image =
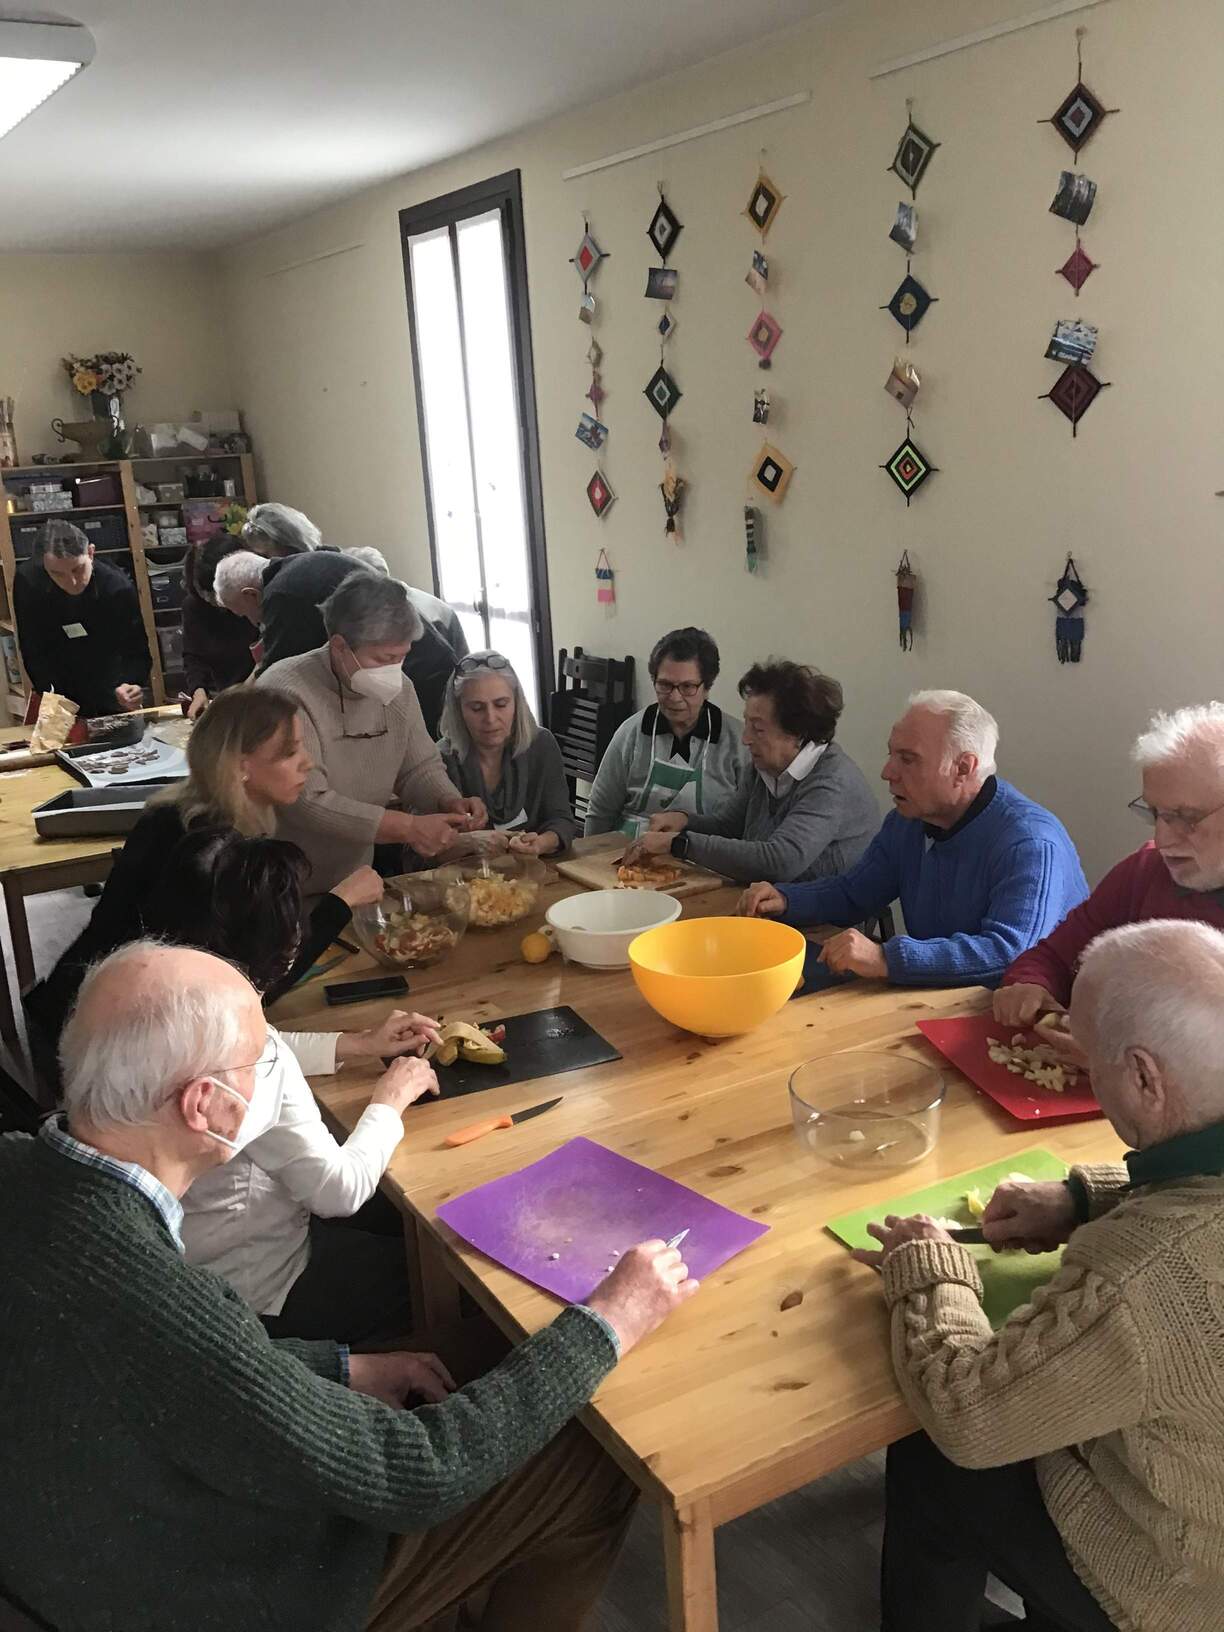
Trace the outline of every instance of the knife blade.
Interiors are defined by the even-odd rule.
[[[986,1244],[984,1235],[980,1226],[965,1226],[961,1227],[946,1228],[946,1232],[953,1241],[963,1245]]]
[[[563,1095],[515,1113],[470,1125],[447,1136],[443,1141],[445,1146],[455,1148],[474,1141],[493,1131],[508,1129],[552,1109],[561,1102]]]

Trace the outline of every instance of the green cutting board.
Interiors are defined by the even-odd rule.
[[[975,1223],[964,1202],[965,1193],[976,1187],[987,1201],[996,1186],[1010,1173],[1022,1173],[1034,1180],[1060,1180],[1066,1177],[1066,1165],[1043,1149],[1032,1148],[1018,1151],[1003,1160],[847,1214],[828,1222],[826,1228],[849,1248],[873,1248],[879,1245],[867,1232],[868,1222],[882,1222],[886,1215],[909,1216],[921,1214],[954,1219],[966,1225]],[[1060,1267],[1061,1251],[1038,1255],[1016,1252],[994,1253],[990,1246],[967,1246],[977,1262],[984,1289],[983,1307],[992,1327],[999,1327],[1016,1308],[1029,1301],[1035,1289],[1049,1281]]]

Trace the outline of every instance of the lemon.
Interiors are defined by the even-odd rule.
[[[552,940],[543,931],[533,931],[524,936],[520,944],[520,955],[527,964],[541,964],[547,960],[553,951]]]

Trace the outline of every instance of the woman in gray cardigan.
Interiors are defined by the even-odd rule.
[[[448,684],[442,710],[440,752],[451,781],[466,796],[484,801],[492,827],[505,835],[505,847],[513,852],[545,856],[568,848],[579,829],[572,810],[559,744],[550,732],[538,727],[511,663],[497,651],[482,651],[461,658]]]
[[[857,765],[832,739],[844,703],[841,685],[814,668],[773,658],[748,670],[738,686],[744,705],[743,739],[756,772],[740,788],[734,803],[714,816],[690,816],[669,812],[651,816],[651,828],[631,848],[626,859],[671,852],[737,881],[778,878],[793,883],[842,873],[863,853],[879,824],[879,812],[871,790]]]

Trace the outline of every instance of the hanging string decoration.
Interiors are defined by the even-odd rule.
[[[575,254],[570,258],[582,282],[582,293],[578,314],[580,321],[592,330],[585,354],[591,373],[591,381],[584,398],[591,404],[591,412],[581,412],[575,436],[586,447],[597,454],[602,449],[608,435],[608,428],[601,418],[601,408],[606,396],[601,373],[603,351],[593,331],[597,309],[596,300],[590,289],[590,282],[607,256],[591,233],[589,216],[583,215],[583,235]],[[615,494],[601,468],[597,467],[585,487],[595,517],[600,519],[615,500]]]
[[[659,485],[666,517],[665,536],[678,543],[682,535],[677,521],[688,484],[679,474],[672,457],[671,415],[683,394],[664,362],[665,350],[677,326],[669,305],[655,324],[659,339],[659,365],[644,389],[645,395],[662,420],[658,445],[664,464],[662,480]],[[672,302],[678,290],[678,272],[666,263],[684,227],[669,204],[661,180],[658,184],[658,201],[646,233],[663,265],[648,268],[646,298]]]
[[[901,651],[910,651],[913,645],[913,614],[917,584],[917,578],[911,567],[908,551],[904,551],[895,572],[897,593],[899,628],[899,642]]]
[[[907,504],[936,468],[920,450],[914,439],[914,406],[921,388],[921,377],[909,356],[897,356],[883,388],[905,410],[906,438],[882,467],[905,497]],[[899,201],[888,237],[902,249],[906,258],[906,274],[889,301],[879,309],[888,311],[905,331],[907,344],[935,300],[912,272],[912,258],[918,239],[918,219],[915,205]],[[907,98],[907,126],[890,169],[915,195],[937,145],[913,123],[913,100]],[[903,637],[902,649],[909,649]]]
[[[1083,246],[1080,230],[1086,223],[1097,199],[1097,184],[1078,170],[1079,154],[1108,116],[1121,110],[1105,107],[1086,85],[1083,76],[1083,43],[1087,30],[1080,26],[1076,31],[1077,82],[1051,118],[1038,122],[1051,124],[1072,151],[1074,168],[1062,171],[1050,212],[1075,226],[1074,250],[1057,270],[1079,298],[1083,286],[1098,266]],[[1046,356],[1068,365],[1043,400],[1051,400],[1071,423],[1074,438],[1078,432],[1078,423],[1106,385],[1087,367],[1096,345],[1097,330],[1091,325],[1060,321]],[[1078,330],[1092,336],[1086,354],[1076,356],[1059,343],[1061,334]]]
[[[1049,599],[1059,612],[1056,621],[1056,652],[1060,663],[1078,663],[1081,658],[1084,630],[1083,609],[1089,599],[1089,593],[1079,575],[1073,556],[1068,554],[1065,567],[1054,594]]]
[[[761,248],[752,251],[751,265],[743,281],[761,301],[767,298],[771,276],[771,264],[763,252],[765,241],[785,198],[764,167],[766,153],[762,148],[756,184],[742,213],[760,235]],[[778,448],[765,441],[760,447],[748,473],[749,498],[762,497],[777,505],[783,500],[796,467]],[[762,305],[745,336],[756,357],[758,370],[769,370],[784,329],[776,317]],[[760,565],[761,523],[757,508],[750,502],[744,510],[746,552],[745,567],[754,574]],[[780,406],[767,388],[755,387],[752,394],[751,419],[755,426],[767,426]]]
[[[606,607],[612,607],[615,603],[615,592],[614,573],[605,550],[601,547],[595,567],[595,576],[597,587],[597,603]]]

